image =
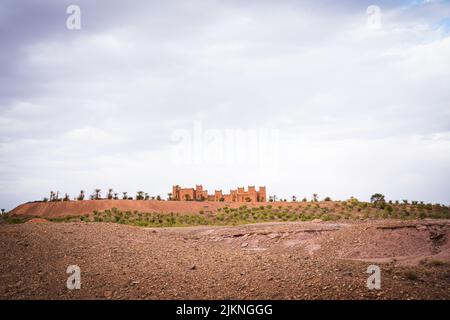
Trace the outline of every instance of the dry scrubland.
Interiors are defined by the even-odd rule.
[[[448,207],[416,204],[372,204],[353,201],[341,202],[311,202],[251,204],[247,205],[199,202],[137,201],[117,201],[98,200],[49,203],[31,203],[20,206],[4,217],[0,227],[2,245],[0,249],[0,299],[311,299],[450,299],[450,224]],[[76,264],[81,268],[82,289],[77,290],[66,289],[67,266]],[[366,286],[368,276],[366,267],[374,263],[381,268],[381,290],[369,290]],[[138,212],[136,207],[156,209]]]
[[[92,222],[113,222],[148,227],[168,227],[210,225],[234,225],[263,222],[292,221],[308,221],[315,220],[330,221],[360,219],[415,219],[434,218],[445,219],[450,218],[450,208],[446,206],[415,203],[416,204],[374,203],[360,202],[356,200],[344,201],[298,202],[275,202],[242,204],[238,203],[180,201],[107,200],[86,200],[88,201],[46,202],[37,202],[24,204],[18,207],[8,214],[4,221],[12,223],[20,223],[36,217],[47,219],[54,222],[75,222],[79,221]]]

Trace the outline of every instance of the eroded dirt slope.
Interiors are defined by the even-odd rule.
[[[226,205],[222,202],[213,202],[181,201],[155,201],[119,200],[85,200],[82,201],[36,202],[25,203],[19,206],[10,212],[13,215],[38,216],[53,217],[60,217],[70,215],[80,215],[91,214],[95,211],[103,211],[109,209],[116,208],[122,211],[157,212],[164,213],[197,213],[201,210],[206,211],[214,211]],[[239,207],[240,203],[229,203],[229,207]]]

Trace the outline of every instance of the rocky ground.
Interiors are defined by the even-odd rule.
[[[424,220],[416,221],[394,221],[390,220],[330,222],[296,222],[268,223],[231,227],[143,228],[110,223],[50,223],[39,220],[17,225],[0,225],[1,242],[0,251],[0,299],[450,299],[450,220]],[[68,265],[78,265],[81,269],[81,290],[68,290],[66,286]],[[381,290],[367,289],[368,266],[374,264],[381,268]]]

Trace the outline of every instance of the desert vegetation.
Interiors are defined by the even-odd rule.
[[[1,248],[3,260],[13,276],[0,286],[0,297],[10,298],[23,294],[30,298],[41,297],[61,297],[59,280],[55,278],[46,282],[55,284],[55,289],[41,286],[42,278],[35,278],[35,283],[29,284],[21,280],[27,274],[45,271],[50,276],[61,274],[61,259],[83,261],[93,289],[79,291],[80,296],[67,295],[68,298],[139,298],[144,292],[131,282],[142,274],[150,276],[142,281],[142,288],[150,288],[145,297],[177,298],[181,297],[192,298],[200,291],[200,298],[216,298],[217,288],[208,289],[211,283],[197,280],[220,275],[213,280],[227,290],[226,297],[249,298],[280,298],[405,299],[448,298],[449,261],[448,236],[450,219],[450,207],[438,204],[428,204],[417,201],[386,201],[385,197],[374,196],[371,202],[362,202],[353,197],[345,201],[334,201],[321,196],[316,202],[312,196],[307,201],[252,203],[159,201],[145,202],[147,194],[139,193],[145,200],[129,201],[126,193],[122,201],[65,202],[24,204],[0,217],[3,239]],[[367,264],[380,263],[383,270],[383,291],[372,292],[365,289]],[[97,273],[112,258],[115,263],[114,276]],[[157,273],[173,269],[173,275],[189,275],[171,282]],[[241,279],[252,286],[248,291],[242,290]],[[108,190],[107,197],[115,197],[114,192]],[[66,210],[89,207],[86,211]],[[166,291],[168,282],[172,285],[172,291]],[[24,255],[32,264],[23,263]],[[342,282],[335,287],[336,279]]]
[[[127,191],[123,191],[121,200],[153,200],[164,201],[160,195],[151,196],[147,193],[143,191],[137,191],[135,197],[129,196]],[[93,193],[89,195],[89,200],[119,200],[119,193],[114,192],[113,188],[109,188],[107,193],[105,197],[101,197],[101,189],[95,189]],[[58,192],[50,191],[50,197],[44,197],[41,202],[45,202],[72,201],[68,193],[65,193],[64,197],[60,197]],[[72,200],[75,201],[81,201],[85,200],[85,191],[80,189],[79,195]],[[171,193],[169,193],[167,200],[171,200]]]
[[[46,219],[55,222],[71,222],[75,221],[94,222],[111,222],[138,226],[157,227],[191,226],[204,225],[236,225],[262,222],[305,221],[319,220],[324,221],[382,219],[394,219],[407,220],[431,218],[442,219],[450,219],[450,208],[444,205],[436,204],[427,204],[415,201],[410,203],[403,201],[402,203],[386,202],[383,197],[377,196],[371,198],[372,202],[362,202],[354,198],[344,201],[332,201],[328,199],[321,201],[316,201],[314,197],[312,202],[270,203],[258,206],[244,205],[234,208],[226,205],[214,211],[208,210],[206,205],[205,210],[201,210],[197,213],[165,213],[153,212],[121,211],[115,208],[100,212],[94,211],[92,214],[51,218]],[[3,220],[7,223],[22,223],[34,217],[28,216],[12,216],[4,215]],[[138,192],[139,199],[145,199],[146,195],[142,192]]]

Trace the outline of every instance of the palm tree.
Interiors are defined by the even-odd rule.
[[[95,200],[99,200],[100,199],[100,195],[101,189],[95,189],[94,194],[95,192]]]
[[[376,193],[372,195],[370,199],[370,202],[375,203],[381,202],[385,202],[385,196],[379,193]]]
[[[136,200],[144,200],[144,191],[138,191],[136,196]]]
[[[109,189],[108,190],[107,198],[110,200],[114,199],[113,198],[113,189],[111,188]]]
[[[1,209],[2,216],[5,212],[5,209]]]
[[[80,200],[84,200],[85,194],[84,195],[84,190],[80,190],[80,195],[79,193],[78,200],[82,201]]]
[[[114,198],[112,199],[117,200],[118,200],[118,193],[114,193]]]
[[[318,201],[318,195],[319,194],[315,193],[313,195],[313,201],[316,202]]]
[[[297,198],[294,194],[292,197],[292,202],[296,202],[297,200]]]
[[[145,193],[144,200],[149,200],[150,198],[149,194],[147,193]]]
[[[172,200],[172,193],[168,193],[167,196],[168,194],[168,199],[169,201]]]
[[[127,194],[127,192],[123,192],[123,199],[126,200],[128,199]]]
[[[51,191],[50,194],[50,201],[58,201],[59,199],[59,191],[55,193],[56,192]]]

